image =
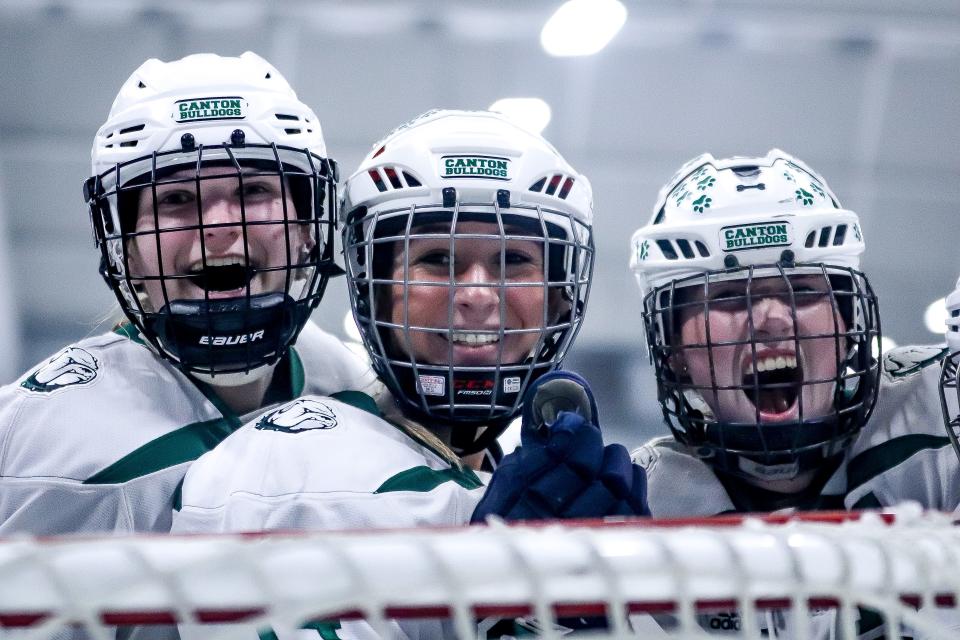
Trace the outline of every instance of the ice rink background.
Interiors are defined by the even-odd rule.
[[[274,63],[322,120],[329,151],[349,174],[376,139],[396,125],[431,107],[484,108],[502,97],[540,97],[551,105],[554,118],[543,133],[593,182],[596,201],[597,270],[586,323],[568,364],[592,380],[600,401],[603,426],[613,438],[632,445],[664,431],[642,340],[639,295],[627,268],[628,236],[647,219],[658,189],[682,162],[705,150],[717,155],[762,154],[775,145],[795,154],[823,173],[846,207],[859,212],[868,247],[864,267],[880,297],[884,333],[900,344],[940,341],[922,324],[925,307],[951,290],[960,270],[960,6],[956,0],[853,0],[627,1],[627,25],[604,51],[586,58],[552,58],[539,47],[539,30],[559,2],[540,0],[219,1],[67,0],[0,0],[0,271],[0,348],[0,382],[11,381],[28,367],[68,343],[96,331],[113,306],[112,295],[100,279],[80,184],[88,176],[90,143],[123,80],[147,57],[170,59],[205,50],[232,56],[250,48]],[[333,282],[314,320],[342,336],[347,303],[343,281]]]

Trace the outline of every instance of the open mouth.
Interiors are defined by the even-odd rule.
[[[188,278],[195,286],[210,292],[226,292],[246,288],[251,281],[256,271],[247,264],[242,257],[231,257],[227,258],[209,258],[204,266],[203,262],[194,263],[188,273]]]
[[[755,404],[761,414],[776,415],[783,414],[791,410],[797,401],[799,388],[803,381],[802,369],[798,365],[796,355],[779,355],[758,358],[754,372],[753,367],[748,365],[748,370],[742,378],[743,390],[749,400]]]

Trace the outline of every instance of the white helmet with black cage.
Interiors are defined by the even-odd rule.
[[[148,59],[123,83],[106,121],[96,134],[92,150],[92,175],[83,189],[102,256],[101,271],[129,320],[154,348],[184,371],[218,384],[239,384],[263,375],[287,351],[323,294],[329,276],[338,271],[333,262],[333,238],[336,216],[336,163],[327,157],[320,123],[312,110],[301,102],[283,76],[262,57],[248,51],[236,58],[200,53],[170,62]],[[202,201],[209,190],[209,202],[220,192],[229,194],[232,219],[216,223]],[[218,256],[208,236],[220,230],[241,237],[240,244]],[[191,258],[173,257],[168,242],[177,234],[190,234]],[[261,192],[273,190],[280,214],[263,215]],[[258,247],[256,239],[269,233],[280,239],[272,248]],[[160,210],[170,202],[182,207],[171,223]]]
[[[461,453],[482,448],[519,412],[524,391],[535,378],[558,367],[581,326],[594,263],[592,193],[588,180],[573,169],[548,141],[493,112],[440,110],[428,112],[394,130],[376,145],[344,185],[341,209],[347,277],[354,315],[374,367],[408,415],[428,418],[431,424],[489,426],[482,441],[473,439],[476,429],[453,429],[455,447]],[[431,285],[448,287],[450,317],[436,326],[417,326],[406,313],[391,317],[392,296],[407,298],[417,288],[408,281],[410,242],[445,237],[450,269]],[[497,345],[495,358],[465,365],[454,356],[454,344],[464,329],[452,317],[456,292],[482,285],[499,293],[499,320],[470,331],[472,340]],[[458,280],[456,252],[459,238],[495,241],[500,273],[495,282],[465,284]],[[543,295],[542,318],[536,327],[509,327],[504,300],[523,288]],[[517,241],[534,242],[545,263],[535,282],[511,282],[508,244]],[[417,353],[412,346],[420,334],[446,339],[444,356],[431,358]],[[519,359],[511,362],[504,344],[525,335],[531,344]],[[474,224],[470,233],[461,231],[467,223]]]
[[[649,222],[632,235],[630,264],[641,290],[647,343],[658,381],[658,393],[664,416],[674,435],[721,472],[754,480],[789,479],[826,466],[848,447],[868,419],[876,399],[880,367],[872,353],[880,338],[876,299],[866,277],[859,270],[864,243],[857,213],[843,208],[822,177],[799,160],[775,148],[764,156],[717,159],[707,153],[687,162],[661,190]],[[754,326],[754,313],[764,296],[785,301],[784,325],[772,336]],[[816,335],[805,334],[797,312],[819,302],[828,305],[828,326]],[[709,318],[736,309],[745,312],[738,336],[711,336]],[[683,321],[695,313],[704,315],[707,335],[693,342],[680,339]],[[813,344],[831,343],[829,375],[813,375]],[[705,380],[695,380],[687,363],[697,357],[707,362]],[[730,371],[721,373],[718,361],[725,348],[730,356]],[[740,403],[741,412],[720,410],[721,399]],[[817,395],[825,396],[828,407],[817,411],[811,407]]]
[[[945,297],[946,315],[946,326],[945,335],[947,351],[942,363],[940,384],[941,406],[944,421],[947,432],[956,453],[960,458],[960,374],[960,316],[960,279],[958,279],[954,291]]]

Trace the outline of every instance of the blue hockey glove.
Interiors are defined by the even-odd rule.
[[[539,378],[526,392],[521,430],[521,446],[504,458],[494,474],[484,496],[473,513],[471,522],[482,522],[489,514],[511,520],[649,515],[646,497],[646,477],[643,469],[631,463],[627,450],[620,444],[604,445],[598,422],[597,407],[588,383],[579,375],[566,371],[555,371]]]

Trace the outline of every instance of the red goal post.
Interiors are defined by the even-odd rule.
[[[178,536],[157,535],[102,538],[8,538],[0,541],[0,626],[29,629],[28,637],[49,637],[68,625],[84,625],[94,637],[110,637],[105,629],[114,625],[190,624],[237,623],[259,626],[363,618],[381,630],[389,619],[448,618],[457,637],[476,637],[477,618],[531,616],[540,621],[575,616],[606,616],[607,629],[592,632],[606,638],[633,637],[634,622],[643,614],[672,614],[677,635],[701,635],[698,612],[738,610],[744,637],[759,637],[758,611],[789,610],[801,628],[812,610],[834,609],[840,637],[855,637],[856,609],[863,606],[879,614],[896,630],[902,625],[925,637],[959,637],[950,611],[960,600],[960,531],[951,515],[921,512],[908,506],[887,514],[802,514],[761,518],[721,517],[710,519],[548,523],[406,530]]]

